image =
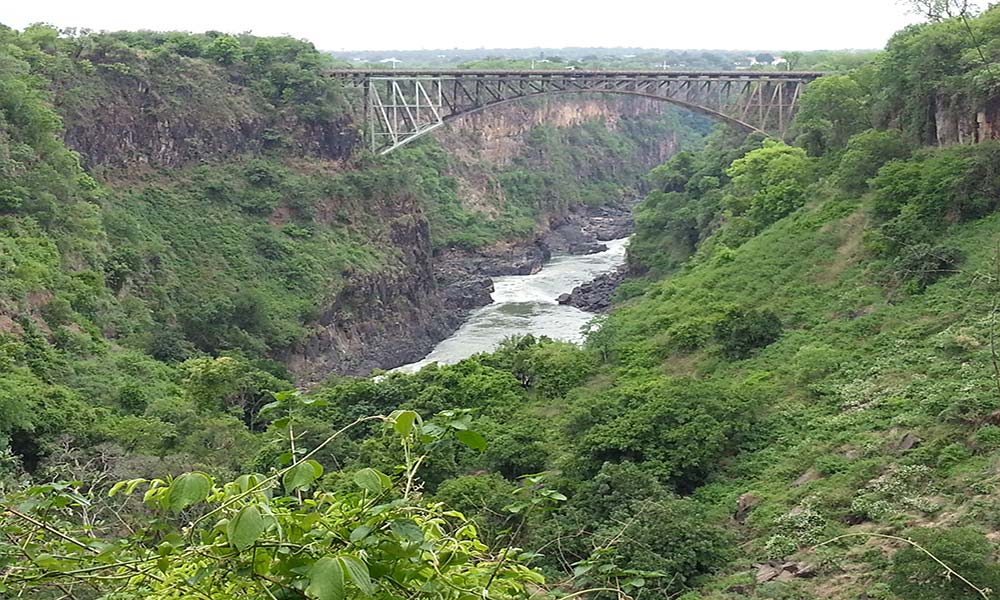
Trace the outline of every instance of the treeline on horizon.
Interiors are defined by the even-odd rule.
[[[558,69],[571,67],[582,69],[673,69],[677,70],[794,69],[826,71],[845,71],[869,62],[878,52],[874,50],[754,51],[730,50],[689,50],[634,48],[599,48],[560,48],[419,50],[399,51],[334,51],[332,55],[355,66],[389,68],[394,65],[398,68],[479,68]]]

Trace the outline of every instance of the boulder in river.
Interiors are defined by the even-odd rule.
[[[488,304],[492,301],[491,297],[494,287],[492,279],[485,277],[479,277],[454,282],[445,288],[445,301],[447,308],[474,309]]]
[[[607,313],[611,307],[611,299],[616,289],[625,280],[625,272],[619,269],[609,273],[601,274],[591,281],[574,288],[571,293],[561,295],[555,300],[560,304],[573,306],[585,311],[597,313]]]

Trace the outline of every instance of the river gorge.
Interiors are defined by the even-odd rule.
[[[493,282],[492,303],[474,311],[454,334],[441,342],[422,360],[399,367],[396,371],[414,372],[431,363],[451,364],[477,353],[492,351],[503,339],[516,335],[533,335],[573,342],[582,342],[584,335],[583,330],[597,314],[572,306],[558,303],[557,298],[602,274],[613,272],[624,264],[628,237],[607,241],[607,250],[587,255],[558,255],[545,262],[538,272],[528,275],[512,275],[494,278]]]

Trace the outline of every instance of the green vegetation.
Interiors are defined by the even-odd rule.
[[[353,99],[321,72],[333,62],[303,41],[216,34],[59,32],[38,25],[21,32],[0,28],[0,309],[0,362],[5,372],[0,393],[0,448],[11,448],[31,469],[44,462],[64,435],[88,445],[116,441],[137,454],[187,454],[192,460],[233,466],[239,461],[225,454],[244,441],[262,396],[291,386],[285,367],[271,359],[304,340],[350,281],[375,276],[388,278],[412,268],[413,254],[451,245],[477,247],[503,239],[532,235],[539,219],[577,204],[622,196],[641,174],[635,157],[655,143],[644,134],[675,129],[690,144],[702,122],[668,114],[624,120],[615,134],[594,123],[567,130],[544,129],[530,143],[531,158],[519,158],[515,168],[486,172],[510,198],[495,215],[469,209],[457,195],[461,166],[431,139],[386,158],[359,157],[352,164],[335,163],[313,133],[338,125]],[[185,386],[193,364],[233,383],[236,389],[209,403]],[[123,148],[97,124],[126,115],[137,146]],[[605,171],[584,172],[585,162],[613,151],[622,157]],[[203,444],[217,428],[233,433],[233,446]],[[250,122],[252,138],[244,142],[231,123]],[[87,152],[82,158],[59,141],[64,135]],[[362,310],[363,298],[339,305],[346,312]],[[175,138],[163,123],[189,123]],[[568,146],[576,145],[587,153],[575,158]],[[159,143],[175,146],[162,155]],[[137,86],[150,92],[134,97]]]
[[[204,472],[189,472],[164,480],[135,479],[114,485],[105,498],[93,497],[95,511],[114,511],[119,499],[147,510],[125,510],[127,517],[116,524],[134,533],[114,546],[98,546],[92,530],[49,535],[72,525],[56,517],[61,507],[81,502],[80,494],[60,484],[28,489],[5,514],[14,520],[5,532],[24,541],[18,546],[4,546],[4,563],[28,557],[25,566],[6,571],[0,590],[48,595],[45,581],[54,570],[69,584],[53,583],[58,590],[82,581],[89,592],[103,597],[218,598],[272,597],[291,593],[318,600],[342,600],[349,597],[398,598],[402,595],[446,599],[469,597],[475,589],[488,589],[492,598],[524,598],[526,585],[539,585],[545,581],[508,550],[493,556],[477,538],[475,524],[438,504],[421,504],[414,499],[412,485],[419,463],[412,456],[426,445],[471,433],[445,418],[423,423],[414,412],[398,411],[380,419],[406,452],[407,459],[397,480],[369,467],[357,471],[335,491],[318,490],[324,467],[310,458],[338,437],[336,433],[308,453],[298,457],[291,441],[289,464],[272,475],[250,474],[220,485]],[[176,529],[186,519],[211,526],[197,535],[188,535]],[[293,393],[278,394],[275,408],[293,408],[298,402]],[[21,511],[54,518],[39,529],[39,521]],[[290,441],[294,440],[292,425],[285,419]],[[144,490],[142,503],[130,499]],[[524,487],[529,503],[534,495]],[[117,579],[129,580],[123,589]]]
[[[259,110],[276,115],[289,116],[317,125],[340,118],[347,107],[344,91],[338,83],[323,75],[322,70],[336,66],[335,61],[306,42],[289,38],[260,38],[249,35],[232,36],[216,32],[193,34],[178,32],[128,32],[94,33],[69,30],[60,36],[56,30],[43,26],[32,26],[11,41],[39,71],[54,82],[65,115],[70,119],[92,112],[122,81],[143,82],[167,93],[186,92],[185,102],[176,101],[170,110],[182,111],[196,122]],[[281,127],[276,121],[268,141],[271,145],[281,142]],[[214,115],[198,115],[198,109],[212,108]],[[226,94],[235,94],[237,98],[224,98]]]
[[[309,263],[294,278],[262,266],[269,260],[285,269],[313,252],[342,269],[383,269],[397,257],[376,243],[386,229],[354,212],[316,226],[326,197],[403,204],[398,217],[427,209],[434,244],[474,246],[526,232],[547,205],[560,209],[604,194],[609,175],[585,168],[605,148],[629,154],[638,143],[586,126],[569,131],[539,128],[511,170],[495,173],[511,205],[488,215],[463,206],[453,174],[466,167],[430,142],[348,172],[328,174],[265,154],[188,168],[127,185],[95,184],[53,138],[58,126],[37,83],[4,84],[4,152],[17,175],[5,193],[6,244],[18,258],[3,264],[5,335],[0,343],[0,430],[10,447],[0,463],[4,512],[0,557],[2,589],[44,599],[74,593],[96,598],[175,597],[437,598],[666,597],[702,600],[802,598],[977,599],[999,586],[996,552],[1000,391],[995,339],[1000,295],[1000,142],[927,148],[928,100],[950,83],[977,82],[994,66],[996,49],[959,36],[960,20],[913,27],[898,35],[878,63],[810,85],[788,143],[721,130],[651,172],[629,259],[637,275],[619,290],[617,307],[580,346],[522,336],[454,365],[365,379],[335,377],[299,395],[263,352],[299,335],[278,303],[302,309],[325,287]],[[234,229],[205,230],[225,273],[213,272],[181,212],[197,209]],[[943,39],[943,55],[962,57],[916,87],[885,84],[920,72]],[[243,46],[213,41],[205,55],[222,64],[239,64]],[[1000,13],[995,7],[969,23],[972,32],[990,32]],[[177,279],[160,280],[146,259],[155,250]],[[963,103],[996,95],[962,88]],[[92,227],[91,246],[75,242],[80,227]],[[898,129],[872,129],[886,116]],[[238,283],[259,281],[248,296]]]

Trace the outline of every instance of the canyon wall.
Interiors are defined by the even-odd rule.
[[[375,368],[389,368],[418,360],[459,326],[469,310],[489,303],[490,277],[503,274],[526,274],[536,270],[549,255],[548,237],[553,229],[570,229],[583,225],[587,216],[559,208],[543,212],[533,235],[524,238],[504,240],[479,249],[444,248],[433,251],[420,207],[410,206],[413,228],[400,227],[395,241],[406,257],[406,268],[351,281],[318,323],[309,339],[280,357],[304,381],[318,380],[330,373],[364,374]],[[524,154],[529,136],[540,126],[568,129],[596,122],[616,132],[624,119],[656,119],[672,109],[666,103],[640,98],[570,96],[505,105],[464,117],[432,134],[449,156],[448,172],[456,181],[461,202],[470,209],[492,215],[506,199],[498,177]],[[636,152],[628,156],[606,156],[607,162],[630,161],[643,171],[662,162],[678,149],[678,132],[662,137],[654,135],[636,141]],[[632,185],[639,183],[624,178],[613,183]]]
[[[490,276],[536,270],[551,251],[544,238],[554,228],[564,231],[556,251],[593,249],[594,243],[577,241],[573,230],[586,220],[579,197],[537,198],[534,230],[505,236],[474,248],[439,247],[432,240],[435,204],[412,189],[422,184],[417,175],[366,201],[339,199],[334,185],[327,200],[309,208],[314,214],[303,221],[301,201],[293,197],[278,198],[270,215],[261,213],[257,225],[270,230],[257,234],[285,243],[288,224],[323,230],[339,217],[341,224],[375,220],[375,228],[352,232],[367,237],[384,259],[380,268],[328,272],[330,289],[337,291],[322,298],[304,325],[308,334],[295,343],[266,350],[303,382],[317,382],[332,373],[361,374],[418,360],[458,327],[469,310],[490,302]],[[184,193],[222,194],[242,204],[241,192],[231,192],[230,175],[215,175],[228,164],[244,174],[256,156],[286,168],[366,177],[372,166],[355,154],[359,131],[348,107],[354,100],[346,90],[341,103],[344,110],[327,120],[303,117],[295,106],[277,107],[218,65],[178,58],[175,65],[136,60],[127,72],[106,70],[54,80],[53,97],[65,124],[64,142],[81,154],[83,164],[116,190],[141,190],[174,179],[200,181]],[[643,172],[667,159],[684,140],[703,133],[667,104],[647,98],[571,95],[514,102],[464,117],[435,132],[431,144],[443,151],[439,172],[427,174],[440,184],[456,186],[460,208],[488,220],[502,213],[509,194],[502,179],[510,170],[637,189]],[[137,276],[122,291],[155,304],[156,287]],[[550,135],[545,145],[529,152],[531,137],[544,129]],[[170,216],[176,222],[190,221],[190,230],[202,227],[198,214]],[[146,280],[176,278],[149,263]],[[260,285],[250,278],[243,282],[239,291],[253,293]],[[588,147],[576,147],[575,128],[592,128],[580,138]],[[392,177],[391,162],[374,161],[388,179]],[[172,311],[167,305],[160,316],[170,325]],[[210,263],[212,257],[189,257],[193,262]],[[559,152],[562,162],[549,161],[552,150]],[[222,270],[235,263],[218,261]],[[258,193],[255,183],[244,191]],[[220,202],[206,195],[204,203]]]
[[[570,94],[528,99],[499,106],[464,116],[434,134],[456,159],[463,162],[483,161],[498,166],[508,165],[523,150],[526,137],[535,128],[542,125],[563,128],[579,125],[588,121],[600,120],[611,130],[616,130],[622,118],[659,114],[673,109],[668,103],[648,98],[610,95],[576,95]],[[673,152],[676,141],[676,135],[661,140],[661,152],[650,160],[660,160]]]
[[[330,118],[309,118],[287,107],[277,107],[242,78],[234,77],[224,66],[181,57],[168,60],[136,60],[126,68],[99,68],[92,73],[67,71],[52,81],[53,100],[64,122],[66,144],[81,154],[85,167],[124,170],[147,166],[154,168],[177,168],[201,161],[217,161],[250,152],[272,151],[289,156],[308,156],[336,160],[348,159],[358,142],[358,131],[343,112],[330,111]],[[346,108],[352,90],[345,90],[341,108]]]
[[[994,99],[983,106],[974,108],[969,106],[967,102],[953,96],[939,93],[934,97],[933,110],[936,143],[940,145],[965,144],[1000,139],[1000,98]]]

